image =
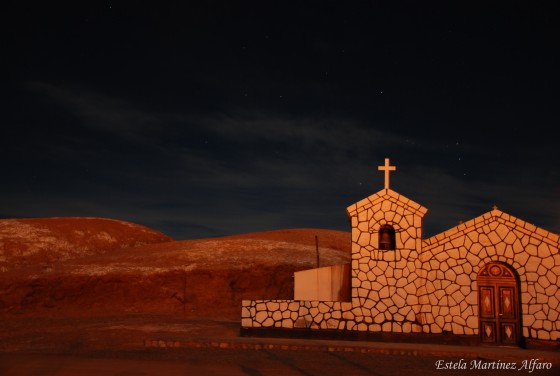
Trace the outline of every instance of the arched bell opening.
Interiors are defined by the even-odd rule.
[[[385,224],[380,227],[378,237],[379,240],[378,249],[383,250],[396,250],[395,230],[391,225]]]

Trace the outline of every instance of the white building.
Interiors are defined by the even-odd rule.
[[[389,172],[395,170],[387,158],[379,169],[385,171],[385,188],[348,207],[347,211],[352,224],[352,263],[347,274],[343,265],[296,273],[294,300],[247,300],[242,302],[242,328],[303,328],[334,331],[453,334],[470,336],[483,344],[516,346],[522,344],[524,339],[560,340],[560,237],[494,208],[489,212],[427,239],[422,238],[422,220],[428,209],[389,188]]]

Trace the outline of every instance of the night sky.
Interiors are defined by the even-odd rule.
[[[288,228],[322,228],[350,231],[346,207],[384,188],[383,173],[377,170],[387,156],[398,169],[391,174],[391,188],[427,208],[424,237],[431,236],[489,211],[492,206],[550,231],[560,233],[560,149],[557,135],[552,134],[559,124],[558,38],[560,34],[557,6],[541,2],[260,1],[186,1],[173,5],[156,2],[78,1],[69,6],[25,3],[3,9],[1,148],[0,218],[87,216],[115,218],[149,226],[180,240]]]

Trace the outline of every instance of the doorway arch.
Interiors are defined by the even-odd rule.
[[[520,315],[519,280],[516,273],[512,268],[505,264],[497,262],[490,262],[480,269],[477,280],[478,287],[479,319],[479,328],[481,344],[501,346],[519,346],[521,342],[521,324]]]

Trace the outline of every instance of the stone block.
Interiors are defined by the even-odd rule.
[[[469,316],[466,321],[467,328],[468,327],[472,329],[478,329],[478,317],[476,316]]]
[[[354,278],[352,281],[352,287],[359,287],[362,281],[368,280],[366,272],[360,271],[357,273],[357,282]]]
[[[366,221],[362,222],[359,222],[357,227],[356,228],[361,232],[368,232],[369,230],[368,222],[364,222]]]
[[[241,322],[241,326],[244,327],[252,327],[253,320],[250,318],[242,318]]]
[[[370,234],[367,232],[362,232],[359,237],[358,242],[359,245],[364,246],[369,245],[370,243]]]
[[[309,314],[313,317],[317,316],[319,313],[319,309],[317,307],[313,307],[309,309]]]
[[[430,325],[430,332],[435,334],[442,333],[442,330],[440,326],[435,323]]]
[[[559,311],[560,309],[560,296],[558,296],[558,298],[555,296],[549,296],[548,304],[551,310],[554,310]],[[560,327],[559,328],[560,330]]]
[[[539,266],[541,262],[541,259],[538,257],[534,256],[530,256],[527,261],[525,265],[526,271],[528,273],[533,273],[537,272]]]
[[[292,320],[288,319],[284,319],[281,324],[283,325],[280,325],[284,328],[293,328],[294,326],[294,322]]]
[[[355,328],[355,330],[362,332],[364,332],[368,331],[368,326],[367,324],[362,322],[363,323],[358,323]]]
[[[293,301],[288,304],[288,309],[291,311],[299,311],[299,308],[300,306],[298,302]]]
[[[458,317],[461,314],[460,307],[456,305],[449,307],[450,311],[450,316],[454,318],[454,317]]]
[[[367,210],[366,212],[365,210],[358,213],[358,221],[361,222],[367,221],[368,219]]]
[[[406,304],[410,306],[412,306],[418,304],[418,297],[414,295],[407,295],[406,298]]]
[[[445,272],[445,278],[450,281],[455,281],[456,279],[456,273],[451,269],[450,269]]]
[[[402,325],[402,332],[405,333],[411,333],[412,331],[412,324],[409,322],[404,322]]]
[[[373,290],[371,291],[370,291],[368,296],[368,300],[373,300],[371,301],[376,302],[380,300],[378,291]]]
[[[452,330],[453,334],[458,335],[464,335],[464,327],[456,323],[452,323]]]
[[[396,306],[392,305],[390,305],[386,311],[387,313],[388,311],[391,315],[396,313],[398,310],[398,308]],[[386,299],[390,301],[389,302],[385,304],[390,304],[392,303],[391,299]]]
[[[432,270],[436,270],[439,269],[440,263],[437,259],[431,259],[429,262],[430,267]]]
[[[255,317],[255,321],[262,324],[268,317],[268,312],[266,311],[260,311],[256,313]]]
[[[275,302],[267,302],[266,304],[267,310],[271,311],[275,311],[279,309],[280,307],[279,303]]]
[[[368,264],[364,262],[360,262],[359,266],[359,270],[364,273],[361,278],[359,277],[360,280],[362,280],[362,281],[367,279],[367,273],[370,269],[369,265]],[[359,276],[360,276],[361,273],[359,273]],[[361,259],[360,261],[362,261]]]
[[[459,274],[456,279],[456,283],[461,286],[470,286],[471,282],[471,279],[469,275],[465,274]]]
[[[479,240],[478,238],[480,245],[482,245],[484,247],[488,247],[494,244],[490,238],[486,233],[480,233],[479,236]],[[495,237],[494,241],[495,240],[499,241],[499,238]]]
[[[454,245],[456,248],[451,249],[446,252],[448,257],[456,262],[457,261],[461,259],[462,259],[461,254],[461,250],[465,250],[463,251],[466,252],[466,248],[462,244],[456,243],[458,244],[454,244]],[[462,243],[462,242],[463,241],[459,242]]]
[[[294,327],[297,328],[304,328],[308,327],[307,322],[304,318],[298,318],[294,323]]]
[[[384,286],[379,292],[379,297],[383,299],[383,298],[387,298],[392,295],[391,294],[388,286]]]
[[[458,324],[462,326],[465,326],[466,324],[466,322],[464,318],[460,316],[453,316],[453,318],[452,322]]]

